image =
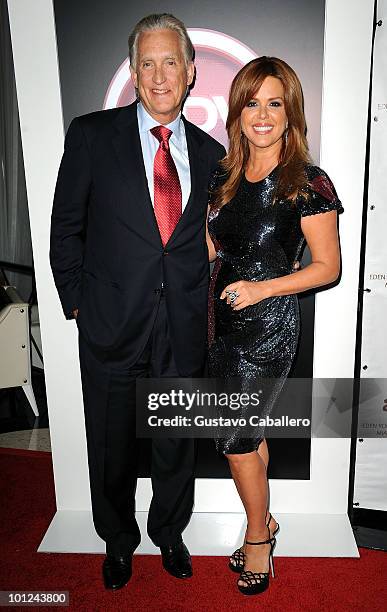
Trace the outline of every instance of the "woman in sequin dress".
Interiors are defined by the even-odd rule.
[[[284,62],[276,58],[261,57],[247,64],[236,76],[231,86],[227,124],[230,146],[228,154],[222,161],[211,182],[207,237],[210,260],[216,262],[212,278],[210,298],[210,329],[209,376],[229,380],[238,376],[245,392],[261,378],[273,380],[259,415],[263,417],[269,414],[288,374],[296,353],[299,331],[299,313],[297,293],[333,282],[339,276],[340,258],[336,216],[342,209],[333,184],[325,172],[311,163],[308,151],[301,85],[294,71]],[[233,478],[247,514],[247,527],[244,544],[230,558],[230,569],[241,573],[238,582],[238,589],[245,594],[255,594],[265,590],[269,583],[269,569],[278,526],[268,509],[268,484],[267,479],[268,451],[262,430],[257,429],[255,437],[245,438],[235,429],[229,437],[216,439],[217,449],[227,457]],[[305,240],[310,248],[312,263],[296,272],[292,266],[301,253]]]

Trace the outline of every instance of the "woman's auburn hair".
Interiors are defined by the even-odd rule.
[[[286,199],[295,200],[299,194],[307,198],[306,187],[307,181],[305,171],[305,165],[311,162],[306,136],[306,125],[303,104],[303,96],[301,84],[294,70],[284,61],[275,57],[263,56],[249,62],[237,74],[233,80],[230,90],[229,99],[229,109],[226,126],[230,144],[228,153],[219,163],[227,179],[211,193],[211,208],[220,208],[231,200],[236,194],[242,175],[246,168],[249,157],[249,145],[246,137],[241,130],[241,114],[246,105],[258,92],[266,77],[271,76],[277,78],[282,82],[284,89],[284,105],[288,121],[287,138],[283,138],[279,161],[279,169],[275,200]]]

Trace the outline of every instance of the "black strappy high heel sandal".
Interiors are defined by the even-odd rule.
[[[278,522],[277,525],[273,533],[272,537],[275,537],[278,532],[279,532],[280,528],[280,526]],[[267,527],[269,527],[270,522],[273,517],[272,516],[270,512],[269,511],[269,515],[268,522],[266,524]]]
[[[248,570],[243,570],[238,578],[238,582],[242,580],[247,586],[243,586],[237,583],[238,588],[241,593],[247,595],[255,595],[264,592],[269,586],[269,572],[255,572]],[[246,540],[245,545],[261,545],[270,544],[269,561],[269,570],[271,569],[272,576],[274,579],[274,570],[273,551],[276,541],[275,537],[270,537],[270,532],[268,527],[269,539],[259,542],[250,542]]]
[[[243,571],[245,560],[245,554],[242,549],[242,547],[238,549],[231,555],[228,567],[234,572],[239,573]],[[233,562],[230,560],[234,560],[235,563],[231,563]]]
[[[244,568],[245,560],[245,554],[241,547],[231,555],[229,563],[229,567],[233,572],[238,573],[242,572]],[[279,531],[280,527],[277,522],[277,526],[273,533],[273,538]],[[269,529],[270,520],[271,522],[272,516],[269,511],[269,516],[266,525]],[[234,560],[234,563],[231,561]]]

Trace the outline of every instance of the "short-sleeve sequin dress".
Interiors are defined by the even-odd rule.
[[[304,238],[301,228],[301,217],[336,210],[341,213],[343,209],[332,183],[327,174],[317,166],[306,165],[308,200],[300,196],[294,203],[285,200],[273,202],[278,174],[278,166],[263,180],[251,183],[243,175],[236,196],[228,203],[219,209],[210,210],[208,222],[209,232],[217,250],[217,256],[210,286],[209,319],[209,376],[224,379],[237,378],[242,381],[244,392],[259,378],[273,379],[265,404],[260,407],[260,417],[268,416],[282,388],[293,362],[297,348],[300,325],[298,299],[296,294],[269,298],[236,312],[220,296],[226,286],[239,280],[258,281],[273,278],[293,273],[293,263],[299,256],[304,244]],[[236,428],[228,438],[215,438],[217,450],[222,453],[239,454],[256,450],[263,438],[263,429],[257,429],[253,437],[245,439]],[[219,169],[214,175],[210,185],[210,194],[223,178]]]

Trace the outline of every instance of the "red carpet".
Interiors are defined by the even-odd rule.
[[[35,552],[55,511],[54,489],[50,454],[0,449],[1,496],[0,525],[0,590],[69,590],[71,611],[147,610],[179,612],[236,612],[240,610],[287,611],[313,611],[384,612],[387,608],[387,553],[360,549],[361,559],[291,558],[276,558],[276,576],[267,592],[259,596],[249,598],[239,594],[235,587],[236,576],[226,569],[226,558],[193,557],[195,577],[188,581],[177,581],[161,570],[160,558],[156,556],[135,556],[133,564],[133,578],[122,591],[111,593],[105,591],[99,578],[103,555],[47,554]]]

